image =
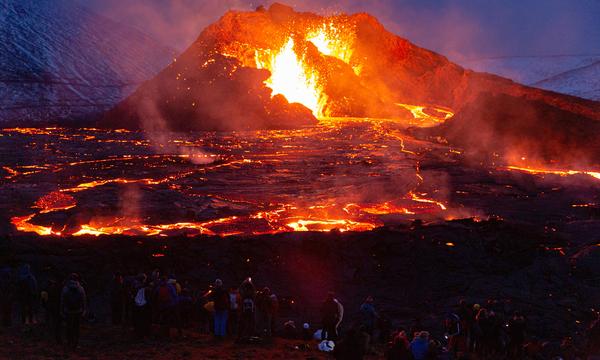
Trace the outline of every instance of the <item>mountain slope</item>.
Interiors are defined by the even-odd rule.
[[[590,99],[600,101],[600,59],[592,64],[561,73],[535,83],[532,85],[545,89],[550,90]]]
[[[159,44],[149,37],[136,30],[104,18],[71,1],[63,0],[3,0],[0,5],[0,123],[15,123],[50,122],[91,117],[109,108],[126,96],[141,82],[152,76],[172,60],[172,51]]]
[[[552,91],[594,100],[600,100],[600,87],[598,83],[600,79],[600,73],[593,68],[599,68],[600,55],[559,55],[555,56],[525,56],[503,57],[467,60],[460,63],[464,66],[477,71],[486,72],[506,77],[518,82]]]

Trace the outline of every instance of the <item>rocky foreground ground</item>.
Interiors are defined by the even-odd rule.
[[[347,309],[344,327],[349,327],[356,320],[359,305],[367,295],[373,294],[379,310],[397,326],[410,327],[418,321],[436,336],[442,337],[442,318],[462,297],[474,303],[486,304],[489,299],[496,300],[495,310],[510,313],[517,309],[526,314],[531,335],[556,343],[568,335],[579,340],[597,308],[600,291],[598,277],[600,262],[600,246],[589,239],[577,241],[574,237],[549,228],[490,220],[479,222],[464,220],[424,226],[417,223],[359,233],[291,233],[242,238],[197,237],[193,238],[133,237],[120,236],[107,237],[53,238],[22,235],[2,238],[0,253],[4,260],[15,263],[30,263],[42,285],[48,276],[79,272],[86,281],[92,309],[101,323],[108,318],[108,286],[113,272],[137,273],[158,268],[177,275],[179,281],[190,281],[193,287],[205,288],[217,277],[222,278],[226,286],[237,285],[247,276],[251,276],[258,287],[268,286],[288,304],[282,308],[281,320],[290,319],[318,324],[320,303],[328,291],[333,290]]]
[[[279,339],[269,344],[257,345],[241,345],[229,340],[217,343],[210,336],[189,332],[185,333],[185,338],[174,338],[169,341],[161,341],[155,340],[140,342],[131,341],[129,334],[121,328],[105,326],[83,327],[83,339],[80,347],[75,350],[69,350],[62,346],[49,343],[43,336],[41,329],[25,334],[14,333],[0,334],[0,340],[3,345],[0,349],[0,356],[4,359],[93,359],[184,359],[189,360],[200,359],[326,359],[330,357],[316,349],[316,342],[307,342]],[[377,354],[373,354],[368,358],[377,358]]]

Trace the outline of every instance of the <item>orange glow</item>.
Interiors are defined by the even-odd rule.
[[[562,170],[552,169],[534,168],[528,167],[510,166],[505,167],[509,170],[515,170],[529,173],[534,174],[547,174],[563,176],[576,175],[587,175],[599,180],[600,180],[600,172],[593,171],[577,170]]]
[[[333,218],[328,220],[300,220],[286,224],[289,227],[295,231],[330,231],[336,229],[342,232],[347,231],[366,231],[374,229],[376,225],[369,223],[363,223],[342,219],[334,220]]]
[[[384,203],[379,205],[361,206],[357,204],[349,204],[344,207],[344,211],[350,214],[354,212],[361,212],[374,215],[399,214],[416,214],[406,208],[400,207],[394,205],[389,202]]]
[[[311,43],[324,55],[334,57],[350,65],[350,61],[353,54],[352,43],[346,39],[343,38],[344,33],[340,31],[334,24],[323,24],[318,30],[307,33],[305,40]]]
[[[425,194],[418,195],[413,192],[410,193],[410,194],[413,201],[418,202],[424,203],[433,204],[437,206],[442,210],[447,210],[447,206],[440,202],[422,197]]]
[[[33,224],[29,222],[36,214],[31,214],[31,215],[20,217],[15,217],[11,218],[11,222],[19,231],[26,232],[34,232],[40,235],[44,236],[53,235],[60,236],[61,232],[52,230],[52,228]]]
[[[323,115],[323,108],[325,104],[326,98],[319,84],[318,75],[316,71],[311,71],[304,61],[296,52],[294,39],[290,37],[282,48],[278,51],[262,60],[257,51],[256,60],[257,69],[268,69],[271,73],[271,77],[266,81],[266,85],[273,90],[272,95],[282,94],[291,103],[299,103],[305,106],[312,111],[315,116],[319,116]]]
[[[48,213],[61,210],[65,210],[73,208],[76,206],[76,200],[72,196],[58,192],[51,192],[37,200],[34,207],[41,209],[40,213]]]
[[[433,126],[444,122],[453,116],[455,114],[450,110],[437,107],[416,105],[404,104],[400,103],[396,103],[396,105],[404,108],[410,111],[414,119],[419,121],[423,123],[422,126]],[[428,108],[438,114],[430,114],[424,111]]]

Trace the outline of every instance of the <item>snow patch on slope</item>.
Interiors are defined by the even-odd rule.
[[[66,119],[90,119],[95,115],[110,108],[132,92],[138,84],[153,76],[171,61],[173,52],[137,30],[104,18],[71,1],[65,0],[3,0],[0,4],[0,23],[2,27],[0,34],[0,122],[59,122]]]

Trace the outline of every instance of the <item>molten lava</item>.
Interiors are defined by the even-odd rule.
[[[310,69],[296,51],[294,39],[290,37],[283,47],[273,54],[269,54],[266,60],[262,60],[257,52],[256,59],[256,66],[260,69],[268,69],[271,73],[270,78],[266,81],[266,85],[273,90],[272,95],[283,94],[289,102],[302,104],[312,111],[315,116],[322,116],[326,97],[319,83],[318,73]]]
[[[511,166],[507,166],[507,170],[512,170],[525,172],[533,174],[538,174],[543,175],[545,174],[562,176],[577,175],[585,175],[590,176],[596,179],[600,180],[600,171],[579,170],[565,169],[558,169],[536,168],[531,167]]]

